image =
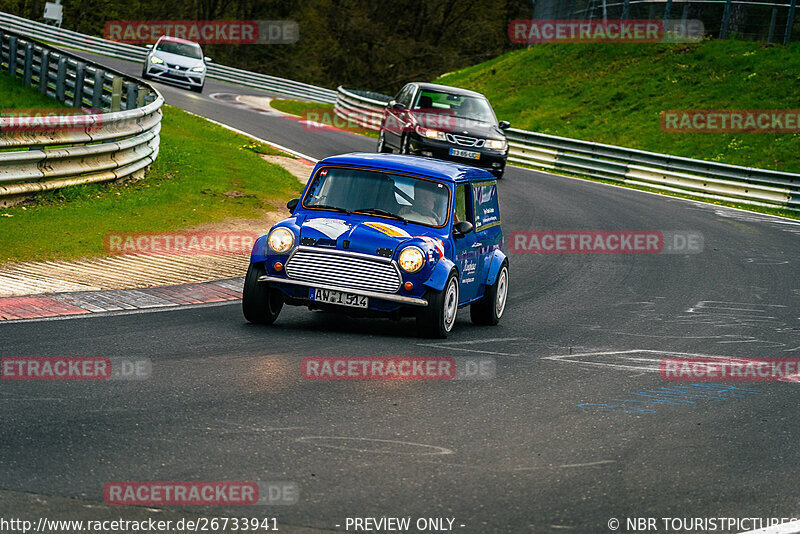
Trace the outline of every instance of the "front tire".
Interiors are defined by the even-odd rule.
[[[200,94],[203,92],[204,88],[204,84],[200,86],[192,86],[191,89],[192,91],[197,93]]]
[[[410,143],[409,136],[406,134],[401,137],[399,152],[401,154],[410,154]]]
[[[387,145],[386,147],[384,131],[382,130],[379,135],[377,150],[378,153],[390,153],[393,151]]]
[[[494,284],[486,288],[484,298],[470,306],[470,316],[473,324],[480,325],[497,325],[504,312],[506,304],[507,298],[509,274],[508,263],[506,260],[501,267]]]
[[[264,265],[260,263],[256,264],[251,263],[248,269],[244,284],[242,302],[243,313],[246,320],[252,323],[270,325],[276,320],[283,306],[283,295],[279,290],[272,288],[267,282],[259,282],[258,278],[266,274]]]
[[[457,313],[459,297],[459,285],[456,271],[452,271],[448,277],[447,281],[442,291],[430,291],[428,299],[428,306],[419,312],[416,319],[418,332],[423,337],[443,339],[447,337],[454,325]]]

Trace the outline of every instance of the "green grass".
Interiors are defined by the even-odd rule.
[[[490,98],[499,120],[510,120],[513,127],[573,138],[732,164],[787,171],[800,172],[800,134],[746,133],[666,133],[661,130],[659,115],[662,110],[681,109],[799,109],[800,102],[800,42],[787,47],[753,42],[708,40],[697,44],[660,45],[646,44],[544,44],[509,53],[489,61],[441,77],[437,82],[476,90]]]
[[[277,110],[309,120],[351,132],[371,137],[377,138],[379,132],[364,128],[353,122],[347,121],[335,115],[332,104],[316,103],[307,102],[283,99],[275,99],[270,101],[270,106]]]
[[[144,180],[71,187],[39,195],[30,203],[0,210],[0,261],[61,260],[104,255],[103,238],[108,233],[137,232],[165,232],[230,218],[256,218],[284,203],[301,190],[301,185],[288,171],[261,158],[258,153],[282,154],[269,147],[173,107],[165,106],[162,123],[160,153]]]
[[[17,78],[12,78],[4,73],[0,75],[0,110],[0,117],[7,110],[33,108],[62,108],[66,109],[67,107],[55,100],[40,94],[35,90],[24,85],[21,79]]]

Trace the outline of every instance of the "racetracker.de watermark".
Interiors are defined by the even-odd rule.
[[[23,381],[40,380],[73,381],[100,380],[141,380],[149,378],[152,374],[152,362],[147,358],[138,357],[134,358],[83,356],[34,357],[22,356],[3,356],[0,360],[0,379],[5,380]]]
[[[307,380],[406,381],[421,380],[427,381],[436,380],[484,380],[496,378],[496,361],[489,357],[443,357],[409,356],[373,357],[372,356],[352,357],[335,356],[333,357],[305,357],[301,362],[301,376]]]
[[[562,43],[637,43],[696,42],[702,39],[705,32],[702,20],[668,20],[654,19],[632,20],[599,20],[577,19],[564,20],[548,19],[532,19],[530,20],[514,20],[509,23],[508,30],[509,39],[515,43],[534,44],[551,42]]]
[[[97,131],[102,128],[104,120],[102,110],[87,108],[76,109],[20,108],[13,109],[0,109],[0,133],[33,132],[46,132],[58,130],[89,132]]]
[[[104,39],[131,44],[154,44],[161,36],[166,36],[193,41],[202,44],[295,44],[299,38],[299,26],[296,21],[288,20],[269,21],[257,20],[114,20],[104,23]]]
[[[669,133],[794,133],[800,132],[800,110],[710,110],[693,109],[689,110],[665,110],[660,113],[660,123],[662,131]]]
[[[515,231],[510,234],[511,243],[510,252],[517,254],[694,254],[702,252],[704,244],[703,235],[696,231],[610,231],[588,230],[532,230],[530,231]]]
[[[297,503],[299,496],[298,483],[286,481],[148,481],[114,481],[106,484],[103,491],[105,503],[111,505],[244,505],[291,505]]]
[[[665,358],[660,361],[660,374],[662,379],[670,381],[800,381],[800,359],[778,358]]]
[[[223,255],[250,254],[258,235],[252,232],[180,232],[155,234],[139,233],[118,233],[106,234],[104,238],[104,247],[106,252],[110,254],[142,254],[165,255]]]

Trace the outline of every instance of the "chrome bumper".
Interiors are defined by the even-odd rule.
[[[423,298],[418,298],[392,294],[381,293],[372,291],[346,288],[323,284],[313,283],[263,275],[258,278],[259,282],[279,283],[312,287],[320,289],[336,291],[385,300],[415,306],[419,306],[424,307],[428,305],[428,301]]]

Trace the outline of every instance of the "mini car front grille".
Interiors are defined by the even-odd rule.
[[[395,264],[382,258],[373,258],[362,254],[320,249],[311,249],[300,246],[287,262],[285,271],[288,278],[305,282],[332,285],[344,288],[360,289],[388,293],[394,293],[399,290],[401,282],[400,274]]]
[[[462,146],[473,147],[482,147],[486,141],[484,139],[480,139],[473,137],[461,135],[456,135],[451,133],[447,133],[446,136],[448,142]]]
[[[168,68],[169,68],[182,71],[188,70],[188,67],[172,64],[167,64]]]

